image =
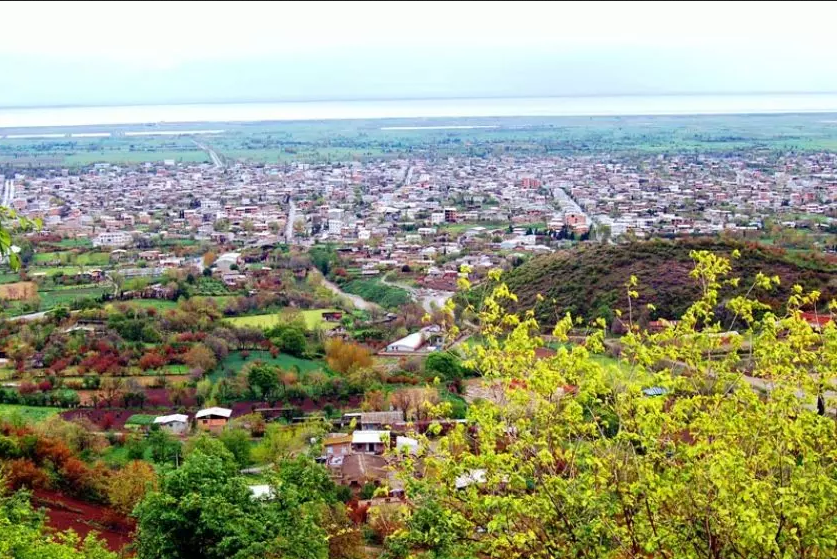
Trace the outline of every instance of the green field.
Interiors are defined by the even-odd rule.
[[[159,311],[163,311],[177,307],[177,302],[175,301],[160,299],[132,299],[134,300],[120,301],[117,304],[124,304],[130,307],[143,308],[153,308]],[[112,308],[113,304],[107,306]]]
[[[94,266],[99,267],[108,265],[110,261],[110,254],[107,252],[87,252],[79,254],[75,254],[69,251],[61,251],[57,252],[52,252],[36,253],[33,257],[33,264],[44,264],[52,262],[59,262],[63,265],[70,265],[74,264],[82,266]]]
[[[0,420],[8,421],[20,419],[28,423],[36,423],[42,421],[63,411],[61,408],[43,407],[39,407],[11,404],[0,404]]]
[[[287,320],[288,311],[281,311],[283,312],[257,315],[236,317],[227,319],[233,326],[240,327],[251,327],[265,329],[270,328]],[[319,326],[321,329],[332,329],[336,327],[337,323],[325,322],[322,318],[322,313],[333,311],[337,309],[314,309],[308,310],[298,311],[303,317],[308,328],[313,329]]]
[[[77,300],[88,298],[97,298],[103,294],[111,291],[111,287],[98,287],[75,289],[65,289],[50,291],[39,291],[39,296],[41,300],[40,310],[47,310],[62,305],[68,305]]]
[[[247,359],[243,359],[240,351],[231,352],[218,366],[210,376],[213,381],[216,381],[223,377],[225,371],[230,371],[236,375],[246,364],[259,361],[286,369],[290,369],[295,366],[299,368],[300,372],[304,374],[318,370],[325,371],[323,363],[316,361],[298,358],[285,354],[280,354],[274,359],[268,351],[251,351]]]

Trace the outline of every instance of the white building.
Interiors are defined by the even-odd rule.
[[[173,434],[179,435],[187,432],[189,425],[189,419],[187,415],[183,414],[174,414],[170,415],[156,417],[153,422],[155,425],[160,425],[161,429],[165,430]]]
[[[436,225],[441,224],[445,222],[445,212],[432,212],[430,218],[431,224]]]
[[[93,247],[122,247],[127,245],[132,241],[132,237],[130,233],[123,231],[114,231],[110,232],[100,232],[93,240]]]
[[[344,210],[338,208],[336,209],[329,209],[327,214],[328,222],[328,233],[335,235],[340,235],[344,224]]]
[[[418,351],[425,342],[424,336],[422,332],[415,332],[401,339],[387,345],[386,352],[392,352],[409,353]]]

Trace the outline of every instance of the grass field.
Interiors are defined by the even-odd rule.
[[[0,404],[0,420],[14,420],[19,418],[28,423],[36,423],[42,421],[63,411],[61,408],[55,408],[39,407],[10,404]]]
[[[80,254],[74,254],[69,251],[60,251],[56,252],[52,252],[36,253],[33,257],[33,263],[38,264],[43,264],[53,262],[59,262],[65,265],[73,264],[87,266],[104,266],[110,263],[110,254],[106,252],[88,252]]]
[[[209,162],[209,157],[204,151],[136,151],[110,150],[108,151],[69,154],[64,157],[65,164],[72,165],[87,165],[100,162],[107,163],[128,163],[161,162],[167,159],[171,159],[177,162],[192,163],[204,163]]]
[[[130,307],[143,308],[153,308],[159,311],[163,311],[177,307],[177,302],[175,301],[159,299],[132,299],[134,300],[120,301],[117,304],[124,304]],[[113,303],[106,306],[109,307],[113,307]]]
[[[210,376],[213,381],[217,381],[224,376],[224,372],[228,370],[234,374],[241,370],[246,364],[259,361],[286,369],[290,369],[295,366],[299,368],[300,372],[304,374],[306,373],[324,369],[323,364],[321,362],[298,358],[284,354],[280,354],[274,359],[268,351],[251,351],[247,359],[243,358],[240,351],[233,351],[227,356]]]
[[[47,310],[60,305],[68,305],[74,301],[87,298],[95,298],[100,296],[105,293],[110,291],[110,287],[100,287],[75,289],[66,289],[51,291],[42,291],[38,293],[41,300],[41,310]]]
[[[285,311],[282,312],[248,316],[237,317],[226,319],[233,325],[237,327],[251,327],[265,329],[270,328],[285,321],[288,313]],[[313,329],[318,326],[323,329],[332,329],[336,327],[337,323],[325,322],[322,318],[322,313],[337,310],[335,309],[314,309],[299,311],[303,317],[308,328]]]

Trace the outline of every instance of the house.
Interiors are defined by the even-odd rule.
[[[331,462],[334,457],[341,457],[349,455],[351,452],[352,435],[336,433],[327,435],[323,441],[324,452],[327,462]]]
[[[391,343],[386,346],[386,352],[409,353],[417,352],[424,343],[424,337],[421,332],[415,332],[401,339]]]
[[[219,256],[213,265],[223,274],[227,274],[231,272],[234,265],[236,270],[244,262],[241,258],[241,254],[237,252],[229,252]]]
[[[385,450],[389,443],[390,435],[390,431],[375,431],[369,430],[367,431],[355,431],[352,435],[352,439],[351,444],[353,452],[363,454],[382,454]]]
[[[179,435],[185,434],[188,430],[189,426],[189,419],[187,415],[183,414],[173,414],[169,415],[156,417],[153,422],[156,425],[160,425],[160,429],[167,431],[172,434]]]
[[[102,232],[94,238],[92,242],[94,247],[120,247],[128,245],[132,240],[132,236],[130,233],[123,231],[113,231],[111,232]]]
[[[362,412],[360,415],[360,426],[362,431],[377,431],[401,422],[405,419],[402,411],[382,411],[380,412]]]
[[[327,322],[339,322],[342,320],[343,314],[341,311],[324,311],[322,314],[322,319]]]
[[[232,413],[231,409],[216,407],[199,410],[195,416],[198,427],[212,431],[221,430],[226,426]]]
[[[347,486],[360,487],[368,483],[373,483],[377,484],[388,478],[388,473],[386,469],[387,463],[385,457],[369,454],[355,454],[344,457],[340,468],[342,484]]]

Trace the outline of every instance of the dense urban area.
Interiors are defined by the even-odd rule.
[[[326,147],[320,125],[221,130],[0,132],[0,167],[4,174],[1,205],[11,209],[0,280],[0,457],[4,482],[16,492],[0,505],[19,516],[20,543],[28,532],[72,530],[81,538],[44,539],[26,556],[16,547],[0,548],[0,556],[46,557],[51,545],[83,550],[80,558],[335,558],[636,557],[829,557],[835,550],[834,386],[837,334],[828,302],[837,297],[837,156],[824,139],[782,137],[793,125],[781,119],[776,138],[721,128],[714,140],[703,134],[717,124],[710,118],[689,120],[696,131],[688,138],[665,118],[639,141],[612,119],[567,139],[560,128],[491,124],[395,139],[349,125]],[[795,514],[767,513],[780,498],[797,499]],[[668,479],[654,468],[680,460],[681,473]],[[684,521],[706,523],[706,532],[688,534]],[[752,431],[775,425],[770,445]],[[734,463],[747,474],[723,480]],[[754,505],[734,496],[752,489]],[[739,528],[749,518],[759,530]]]

